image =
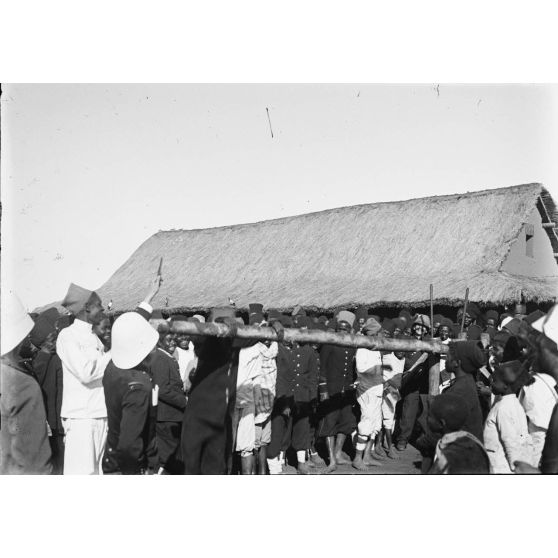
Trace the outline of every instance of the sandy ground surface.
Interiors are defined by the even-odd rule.
[[[421,454],[413,447],[409,444],[403,452],[398,452],[399,460],[386,458],[377,461],[378,465],[370,468],[366,471],[359,471],[355,469],[350,465],[341,465],[333,474],[339,475],[358,474],[371,474],[375,475],[382,474],[420,474]],[[284,470],[284,474],[296,474],[296,467],[289,465]],[[319,474],[320,469],[314,469],[315,474]]]

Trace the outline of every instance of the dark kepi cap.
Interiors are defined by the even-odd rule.
[[[480,326],[473,324],[468,328],[467,333],[467,339],[470,341],[475,341],[480,339],[482,333],[482,329]]]
[[[494,323],[498,323],[499,315],[497,311],[492,309],[490,310],[488,310],[485,314],[485,319],[492,319],[496,322]]]
[[[368,309],[364,306],[360,305],[362,306],[357,307],[355,311],[356,320],[362,319],[366,320],[368,316]]]
[[[30,336],[31,341],[35,347],[40,348],[49,334],[56,331],[56,324],[60,317],[59,311],[55,308],[51,308],[38,315],[33,328],[31,331]]]
[[[521,362],[517,360],[512,361],[504,362],[499,365],[496,370],[501,374],[506,384],[511,385],[515,383],[518,379],[523,371],[523,367]]]
[[[505,330],[509,331],[513,336],[517,336],[519,332],[521,324],[521,320],[517,318],[513,318],[513,319],[506,323],[506,325],[502,328]]]
[[[461,368],[468,373],[474,373],[486,363],[486,356],[481,343],[478,341],[457,341],[451,343],[451,349],[457,360],[461,361]]]
[[[388,318],[385,318],[382,323],[381,326],[382,326],[382,330],[386,331],[391,334],[393,334],[396,327],[396,325],[394,321]]]

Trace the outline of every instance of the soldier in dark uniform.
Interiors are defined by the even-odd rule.
[[[31,343],[39,350],[36,354],[32,364],[32,367],[43,394],[48,423],[50,430],[49,442],[51,447],[52,456],[51,460],[53,468],[52,474],[63,475],[64,451],[64,430],[62,425],[61,412],[63,385],[63,378],[62,363],[56,352],[56,323],[60,316],[56,308],[51,308],[38,316],[30,336]]]
[[[294,360],[292,352],[292,346],[286,342],[278,343],[278,353],[276,358],[277,368],[276,390],[274,404],[271,417],[271,440],[267,450],[267,461],[270,474],[279,474],[282,470],[282,464],[279,457],[281,452],[287,450],[289,443],[288,434],[292,426],[291,412],[294,406]],[[282,326],[291,327],[292,323],[290,317],[284,316],[280,319]]]
[[[152,403],[152,381],[148,372],[155,354],[158,334],[148,322],[149,312],[140,311],[124,313],[115,321],[112,331],[112,359],[107,366],[103,379],[103,384],[107,411],[108,427],[107,443],[103,460],[103,474],[141,474],[153,469],[157,463],[155,436],[155,413]]]
[[[310,474],[310,469],[306,460],[307,452],[311,446],[311,436],[310,419],[317,399],[318,387],[318,364],[316,352],[310,345],[294,343],[291,349],[280,343],[277,359],[278,375],[276,391],[276,404],[274,408],[274,422],[272,422],[272,440],[267,452],[271,459],[275,459],[281,449],[292,447],[297,453],[297,473],[302,474]],[[304,314],[297,313],[293,321],[295,325],[307,324]],[[281,339],[281,324],[276,322],[272,325],[278,332]],[[285,402],[289,405],[286,409]]]
[[[184,466],[179,451],[186,399],[177,361],[172,355],[176,348],[175,337],[171,332],[169,324],[163,323],[158,326],[159,338],[158,345],[151,368],[151,374],[153,381],[158,387],[157,419],[156,434],[159,459],[159,474],[182,474]]]
[[[346,439],[356,427],[356,420],[352,409],[354,401],[354,360],[356,352],[355,348],[327,345],[323,345],[320,356],[321,370],[320,388],[321,412],[323,416],[318,429],[318,436],[326,438],[330,462],[326,472],[331,472],[336,469],[338,464],[351,464],[351,461],[342,456],[342,449]],[[337,317],[337,331],[348,333],[352,332],[355,316],[352,312],[342,311]]]

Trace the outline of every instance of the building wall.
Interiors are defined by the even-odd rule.
[[[509,253],[506,259],[502,265],[501,270],[507,272],[518,275],[523,275],[536,277],[553,276],[558,276],[558,265],[553,255],[553,250],[547,233],[542,226],[542,220],[539,211],[534,208],[526,224],[516,240],[513,244]],[[528,241],[527,233],[530,232],[528,224],[532,226],[533,237]],[[528,243],[532,244],[529,248],[533,255],[528,255]]]

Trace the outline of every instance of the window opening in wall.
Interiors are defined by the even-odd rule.
[[[525,225],[526,241],[526,257],[534,257],[533,251],[534,237],[534,225],[528,223]]]

